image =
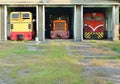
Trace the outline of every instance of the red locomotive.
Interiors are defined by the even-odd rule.
[[[104,37],[104,14],[102,13],[85,13],[84,16],[84,38],[87,39],[92,39],[90,38],[97,39],[103,39]]]
[[[69,20],[64,19],[61,17],[59,17],[58,20],[51,20],[51,26],[50,37],[54,39],[58,39],[57,38],[61,39],[65,39],[69,38],[70,34],[69,35],[68,21]]]

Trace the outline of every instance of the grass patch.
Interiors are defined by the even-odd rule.
[[[120,42],[113,42],[111,43],[107,43],[103,45],[110,48],[111,48],[111,49],[120,53]]]
[[[96,40],[90,40],[91,43],[96,43]]]
[[[107,43],[101,44],[104,46],[109,48],[114,51],[118,52],[118,55],[117,56],[109,57],[107,58],[112,59],[119,59],[120,57],[120,42],[113,42],[111,43]]]
[[[34,54],[38,53],[34,51],[29,51],[27,47],[28,46],[23,43],[6,43],[0,46],[0,58],[2,58],[12,56],[16,56],[21,55],[19,56],[28,55]]]
[[[81,59],[75,56],[69,56],[66,51],[65,46],[68,43],[64,42],[59,43],[55,41],[56,42],[54,42],[50,44],[30,45],[33,47],[37,48],[39,50],[35,51],[30,51],[28,48],[29,45],[26,45],[26,43],[12,43],[4,44],[0,47],[4,46],[4,48],[1,48],[0,51],[0,61],[2,62],[0,65],[1,71],[2,73],[2,68],[6,68],[10,71],[5,73],[14,80],[16,84],[89,84],[89,81],[85,78],[83,73],[84,71],[84,70],[80,64],[77,62],[79,62],[78,59],[80,60]],[[102,83],[102,79],[101,81],[97,81],[97,83],[91,83],[93,84],[108,84],[107,82],[103,83]],[[15,66],[9,66],[6,64],[12,64]],[[96,64],[96,62],[93,63]],[[4,54],[5,53],[7,54]]]
[[[3,64],[0,65],[1,67],[5,67],[9,68],[10,71],[9,71],[8,75],[15,80],[15,83],[20,84],[86,84],[86,82],[84,77],[82,74],[83,69],[81,67],[77,62],[75,58],[73,57],[68,56],[64,47],[64,43],[61,45],[58,43],[55,42],[50,45],[41,45],[33,46],[39,49],[39,51],[29,51],[28,49],[28,45],[21,43],[17,44],[17,43],[10,45],[8,45],[9,47],[10,48],[6,47],[4,48],[0,54],[1,55],[0,58],[2,60]],[[6,63],[17,64],[14,66],[5,66]],[[41,49],[45,51],[41,52]],[[5,53],[7,54],[2,54]]]
[[[87,82],[88,80],[87,84],[115,84],[113,82],[107,81],[105,79],[93,78],[95,79],[91,78],[93,79],[89,78],[88,78]]]

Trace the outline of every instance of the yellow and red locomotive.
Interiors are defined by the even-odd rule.
[[[104,28],[105,30],[104,25],[104,14],[102,13],[85,13],[84,16],[84,38],[87,39],[103,39],[104,37]]]
[[[61,18],[63,17],[58,17],[58,19],[56,20],[51,20],[51,26],[50,37],[54,39],[58,39],[57,38],[61,39],[65,39],[69,38],[70,34],[69,33],[68,22],[68,18],[66,19]]]
[[[10,39],[13,40],[31,40],[34,34],[33,28],[33,24],[32,13],[30,12],[11,12],[10,15]]]

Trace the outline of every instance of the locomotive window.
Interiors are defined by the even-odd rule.
[[[26,13],[22,15],[23,19],[29,19],[29,15],[30,14]]]
[[[89,16],[85,19],[89,20],[93,20],[93,17]]]
[[[17,19],[19,16],[19,14],[12,14],[12,18]]]
[[[99,21],[102,20],[102,17],[97,16],[96,19],[97,20]]]

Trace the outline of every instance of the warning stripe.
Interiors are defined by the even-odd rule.
[[[84,32],[84,38],[89,39],[94,38],[92,37],[95,33],[96,37],[96,38],[100,39],[104,38],[104,33],[102,32]]]
[[[102,39],[104,36],[103,32],[96,32],[97,37],[98,39]]]
[[[85,31],[84,36],[86,39],[90,39],[92,34],[92,32],[86,32]]]

